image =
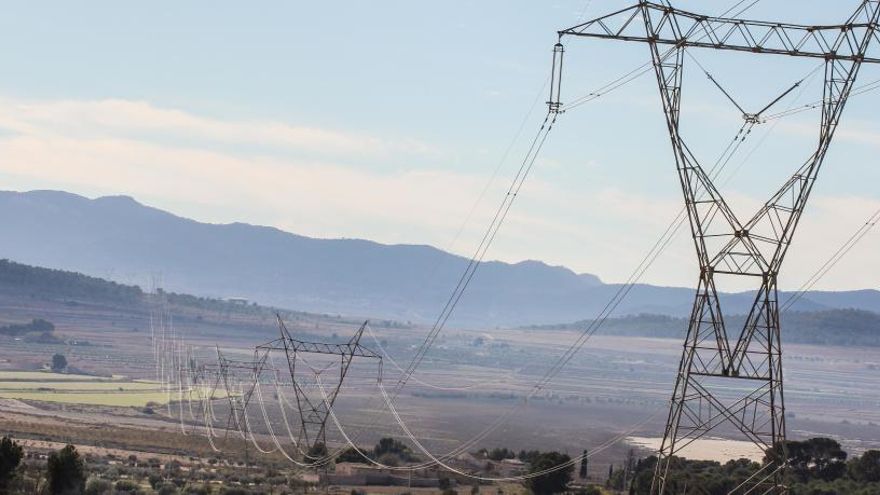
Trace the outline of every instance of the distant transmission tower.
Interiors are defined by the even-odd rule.
[[[214,390],[211,395],[212,400],[218,385],[222,385],[228,403],[229,411],[225,428],[227,437],[230,430],[234,427],[245,441],[254,433],[250,430],[247,418],[248,407],[261,376],[266,369],[266,362],[267,356],[256,357],[252,360],[237,360],[224,357],[218,346],[217,351],[218,360],[216,372],[216,380]]]
[[[364,358],[376,360],[378,364],[378,373],[381,378],[382,359],[380,355],[360,344],[360,340],[368,322],[364,322],[346,344],[319,343],[302,341],[292,337],[284,322],[279,315],[277,319],[281,335],[278,339],[256,347],[256,353],[265,356],[274,351],[283,351],[286,357],[301,424],[298,443],[307,445],[310,452],[317,452],[320,447],[326,447],[326,424],[350,366],[355,358]],[[338,379],[326,392],[322,390],[321,397],[314,397],[307,393],[305,385],[296,376],[297,365],[309,366],[303,359],[305,355],[339,356]]]
[[[671,458],[692,442],[721,427],[739,433],[767,453],[782,451],[729,493],[779,494],[787,492],[783,477],[787,460],[784,452],[785,430],[777,277],[862,63],[880,63],[880,59],[866,56],[870,44],[878,38],[879,0],[865,0],[844,24],[813,26],[697,15],[662,4],[646,1],[559,32],[559,37],[577,36],[648,43],[659,89],[700,268],[695,299],[652,486],[652,494],[679,493],[669,477]],[[823,100],[817,146],[808,159],[753,216],[743,222],[734,213],[678,132],[685,50],[692,47],[820,59],[825,61]],[[736,339],[729,339],[716,288],[715,275],[747,277],[759,286],[747,318]],[[554,49],[554,78],[549,105],[552,112],[562,111],[559,93],[562,50],[561,42]]]

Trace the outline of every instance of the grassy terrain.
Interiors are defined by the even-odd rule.
[[[137,382],[118,382],[86,381],[82,382],[76,381],[62,381],[58,382],[50,381],[0,381],[0,391],[24,391],[29,390],[41,392],[46,390],[61,391],[90,391],[97,392],[104,391],[111,392],[159,390],[161,387],[159,383]]]
[[[76,404],[80,404],[121,407],[142,407],[152,402],[161,404],[167,402],[168,394],[161,392],[113,392],[109,391],[97,392],[65,392],[43,391],[0,391],[0,398]]]
[[[107,378],[89,375],[67,374],[38,371],[0,371],[0,380],[5,381],[9,380],[24,381],[90,381],[107,380]]]
[[[30,400],[48,402],[104,406],[131,407],[142,407],[151,402],[161,404],[168,403],[169,393],[161,391],[161,383],[143,380],[128,381],[117,378],[110,380],[100,380],[96,377],[83,375],[70,375],[55,373],[23,371],[0,371],[0,398]],[[193,398],[206,396],[211,392],[206,388],[199,394],[194,393]],[[171,399],[176,400],[179,396],[179,392],[171,392]],[[226,397],[220,390],[213,395],[217,398]]]

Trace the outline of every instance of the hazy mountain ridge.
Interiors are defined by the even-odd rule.
[[[871,311],[855,309],[830,309],[818,311],[788,311],[781,314],[782,338],[787,343],[797,343],[821,345],[862,346],[880,347],[880,314]],[[652,314],[640,314],[606,320],[596,333],[602,335],[630,336],[683,339],[688,326],[687,318]],[[536,330],[581,330],[592,324],[593,320],[583,320],[569,323],[529,326],[524,328]],[[728,336],[734,338],[741,331],[746,319],[746,314],[728,316],[725,320]]]
[[[18,297],[61,300],[67,303],[86,302],[143,309],[151,304],[145,292],[138,286],[122,284],[73,272],[25,265],[7,260],[0,260],[0,294],[14,294]],[[864,310],[848,309],[831,309],[811,312],[789,312],[782,315],[783,335],[785,342],[826,345],[861,346],[880,346],[880,314]],[[604,335],[682,339],[687,327],[687,318],[653,314],[640,314],[607,319],[596,333]],[[186,294],[165,293],[168,302],[179,306],[224,312],[273,313],[274,309],[194,296]],[[591,324],[592,319],[568,323],[526,326],[522,328],[538,331],[553,330],[579,331]],[[732,315],[727,318],[728,332],[732,336],[744,323],[745,315]],[[288,318],[306,314],[280,310]],[[391,321],[373,322],[386,326],[401,326]],[[0,333],[13,334],[9,331],[0,327]],[[24,326],[13,324],[10,328]]]
[[[284,232],[275,228],[238,223],[208,224],[176,216],[123,196],[102,197],[92,200],[69,193],[53,191],[0,192],[0,217],[8,232],[0,240],[0,256],[29,264],[65,269],[119,281],[144,283],[151,275],[161,274],[165,289],[213,297],[243,296],[264,304],[313,312],[372,316],[422,322],[431,321],[439,312],[468,260],[424,245],[386,245],[359,239],[317,239]],[[603,283],[594,276],[535,261],[516,263],[484,262],[456,311],[452,324],[499,326],[579,320],[597,313],[619,286]],[[638,285],[618,309],[617,314],[657,313],[679,316],[688,314],[693,295],[691,289]],[[798,310],[851,307],[866,309],[880,308],[880,291],[812,293],[798,304]],[[724,295],[724,303],[734,308],[747,305],[753,296],[749,293]]]

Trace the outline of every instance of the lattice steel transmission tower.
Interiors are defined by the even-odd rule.
[[[257,356],[252,360],[239,360],[228,358],[217,348],[218,361],[215,370],[203,366],[202,372],[212,372],[216,374],[215,382],[208,400],[216,399],[216,391],[222,384],[228,404],[229,410],[225,427],[227,438],[231,427],[235,428],[246,442],[253,433],[250,428],[247,416],[249,405],[261,376],[264,371],[272,371],[267,369],[267,356]]]
[[[280,338],[257,347],[256,352],[265,356],[274,351],[283,351],[286,357],[300,419],[300,429],[298,443],[303,443],[308,446],[310,451],[316,451],[318,446],[326,446],[326,424],[350,366],[355,358],[363,358],[376,360],[378,367],[378,375],[381,380],[382,366],[382,356],[359,343],[368,322],[363,323],[346,344],[335,344],[308,342],[293,338],[281,317],[277,315],[280,334]],[[321,397],[316,398],[307,393],[305,385],[296,376],[298,361],[303,359],[301,355],[339,356],[338,379],[328,390],[321,390]]]
[[[779,312],[777,296],[777,277],[862,63],[880,64],[880,58],[868,56],[869,46],[878,40],[879,0],[864,0],[844,24],[813,26],[697,15],[660,3],[646,1],[559,32],[560,42],[554,49],[554,79],[551,83],[550,112],[560,112],[559,86],[563,37],[571,36],[640,42],[649,46],[700,269],[694,303],[651,491],[659,495],[681,489],[670,482],[670,460],[690,443],[721,427],[736,431],[765,451],[778,453],[730,493],[785,493],[784,473],[787,456],[784,452],[785,424]],[[760,209],[744,221],[736,216],[681,136],[679,127],[684,59],[688,47],[819,59],[825,62],[823,98],[817,145],[810,156]],[[730,339],[716,288],[716,274],[753,280],[758,289],[747,318],[735,337]]]

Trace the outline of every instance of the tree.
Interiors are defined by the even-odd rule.
[[[178,491],[177,487],[171,483],[165,483],[160,485],[156,489],[157,495],[177,495]]]
[[[209,495],[211,491],[207,485],[201,484],[189,484],[183,489],[183,493],[190,495]]]
[[[337,456],[336,461],[339,463],[347,462],[354,463],[364,463],[365,459],[355,448],[349,447],[343,451]]]
[[[386,466],[395,467],[399,466],[400,462],[400,458],[393,454],[389,453],[385,453],[378,457],[377,462]]]
[[[135,482],[131,480],[124,479],[118,480],[115,484],[115,488],[116,492],[127,493],[133,493],[138,491],[139,485]]]
[[[308,457],[311,459],[321,459],[327,456],[328,452],[327,448],[325,444],[321,442],[316,442],[313,446],[309,448],[308,453]]]
[[[521,450],[517,456],[518,459],[525,463],[530,464],[541,454],[538,450],[529,451]]]
[[[506,448],[495,448],[485,454],[491,460],[495,461],[499,461],[516,457],[516,453]]]
[[[102,495],[113,492],[113,484],[109,481],[104,479],[96,478],[90,478],[86,485],[85,491],[85,495]]]
[[[588,476],[588,451],[584,449],[580,464],[579,478],[586,480]]]
[[[85,478],[84,465],[83,461],[73,445],[67,445],[67,446],[49,455],[47,476],[49,485],[49,492],[53,495],[73,495],[83,493],[85,486]]]
[[[623,490],[627,489],[629,483],[628,483],[632,476],[636,466],[636,459],[635,454],[633,449],[629,449],[624,465],[624,469],[622,482],[618,489]]]
[[[164,465],[163,470],[163,475],[167,478],[176,477],[181,471],[182,466],[180,462],[176,460],[171,460]]]
[[[380,439],[373,450],[374,455],[377,457],[387,453],[394,454],[400,454],[409,450],[407,446],[398,440],[388,437]]]
[[[555,470],[529,479],[526,484],[529,489],[537,495],[547,495],[564,492],[567,488],[569,482],[574,468],[573,464],[568,464],[571,460],[570,456],[556,452],[548,452],[540,454],[531,464],[529,472],[533,474],[566,464],[565,466]]]
[[[876,450],[868,450],[861,456],[856,458],[851,461],[850,470],[850,475],[854,480],[864,482],[880,482],[880,451]]]
[[[783,451],[787,451],[787,455],[791,473],[799,482],[807,482],[813,479],[828,481],[836,480],[846,474],[846,461],[847,455],[838,442],[828,438],[813,438],[805,441],[785,441],[785,450],[779,445],[767,452],[764,459],[765,463],[778,461],[783,455]]]
[[[160,474],[153,472],[155,473],[150,473],[147,479],[150,485],[154,490],[161,485],[164,481],[164,477]]]
[[[51,367],[53,371],[59,372],[64,370],[68,365],[67,359],[64,355],[56,353],[52,358],[52,362]]]
[[[19,444],[7,436],[4,436],[0,442],[0,492],[5,492],[14,475],[16,469],[19,465],[23,456],[23,449]]]
[[[373,457],[378,459],[387,454],[393,455],[402,461],[417,461],[418,459],[406,445],[400,441],[390,437],[386,437],[380,439],[380,440],[373,449]]]

